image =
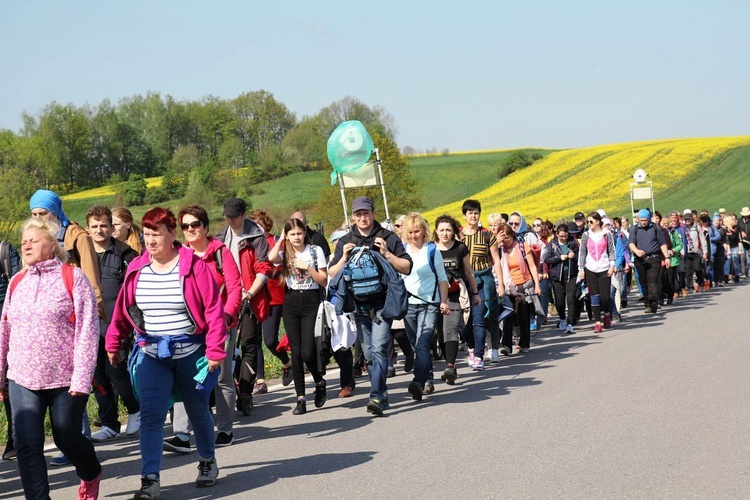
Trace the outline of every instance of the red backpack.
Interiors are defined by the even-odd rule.
[[[73,301],[74,270],[72,265],[64,264],[62,266],[62,273],[63,281],[70,297]],[[9,303],[12,294],[18,285],[19,282],[24,278],[27,273],[28,269],[23,269],[10,282],[6,300]],[[70,317],[70,323],[76,323],[76,315],[74,310]],[[5,318],[7,321],[7,313]]]

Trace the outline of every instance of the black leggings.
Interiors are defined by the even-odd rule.
[[[564,320],[571,325],[575,323],[576,309],[576,278],[574,276],[565,283],[559,281],[553,280],[552,285],[554,291],[555,305],[560,320]]]
[[[262,339],[269,351],[279,359],[283,365],[289,364],[289,357],[287,351],[278,352],[277,348],[279,344],[279,340],[278,336],[282,313],[282,304],[271,305],[270,310],[270,315],[262,324]],[[257,379],[265,379],[265,375],[264,356],[262,346],[258,345],[258,362]],[[259,344],[261,340],[259,337]]]
[[[606,271],[600,272],[595,272],[585,269],[585,277],[589,292],[593,313],[593,318],[596,323],[601,322],[601,316],[602,310],[609,315],[610,307],[610,296],[611,280]]]
[[[249,304],[244,303],[240,321],[241,323],[238,333],[242,359],[238,370],[239,374],[239,392],[244,395],[249,395],[252,393],[257,374],[258,360],[257,352],[259,347],[259,334],[261,331],[261,325],[255,317]]]
[[[321,300],[319,290],[297,290],[289,289],[286,294],[282,316],[284,325],[291,349],[292,372],[297,398],[305,395],[304,369],[303,362],[307,367],[316,384],[324,380],[318,368],[317,351],[314,331],[317,313]]]

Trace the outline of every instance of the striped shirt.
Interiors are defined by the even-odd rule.
[[[136,303],[143,314],[146,334],[156,336],[173,336],[194,333],[195,327],[189,316],[180,284],[179,267],[179,261],[171,270],[165,273],[157,273],[149,266],[142,268],[136,287]],[[173,358],[178,359],[188,355],[200,347],[200,343],[177,343]],[[154,358],[157,354],[157,344],[147,344],[144,348],[145,352]]]
[[[463,243],[469,248],[470,261],[474,272],[483,271],[493,265],[490,247],[496,244],[496,238],[490,231],[479,228],[474,234],[468,235],[464,234],[464,238]]]

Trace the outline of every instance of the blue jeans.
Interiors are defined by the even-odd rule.
[[[728,276],[731,274],[738,277],[741,272],[739,252],[739,246],[736,247],[730,247],[730,253],[726,260],[724,264],[724,275]]]
[[[478,291],[481,301],[479,305],[475,305],[472,300],[471,311],[471,316],[473,336],[473,349],[475,357],[483,360],[487,331],[487,322],[490,321],[497,323],[496,317],[499,310],[495,307],[486,318],[488,311],[484,287],[479,287]],[[494,310],[496,319],[492,320]],[[467,344],[471,347],[471,345],[467,340]]]
[[[404,320],[406,333],[415,351],[416,355],[414,369],[414,381],[418,382],[423,389],[426,381],[432,379],[432,362],[430,350],[435,332],[435,328],[438,312],[438,308],[434,305],[425,303],[423,304],[409,304],[407,315]]]
[[[390,332],[392,320],[373,320],[369,310],[362,310],[358,308],[354,314],[359,340],[362,346],[364,356],[369,367],[368,371],[371,387],[370,398],[382,401],[388,397],[386,384],[387,366],[387,344],[391,337]]]
[[[86,408],[88,396],[72,396],[68,393],[69,387],[41,390],[30,390],[9,380],[9,393],[11,402],[14,442],[17,453],[18,467],[26,499],[49,499],[49,486],[47,478],[47,465],[44,454],[44,418],[49,408],[53,438],[56,445],[71,461],[76,469],[76,473],[82,480],[89,481],[95,479],[102,470],[91,442],[81,433],[82,415]]]
[[[202,346],[197,350],[184,358],[176,359],[170,358],[162,360],[152,357],[142,351],[138,354],[142,357],[136,372],[141,411],[140,443],[142,459],[142,476],[149,474],[159,475],[162,456],[164,422],[169,406],[169,399],[173,384],[178,388],[195,435],[196,445],[200,460],[211,460],[214,456],[214,443],[213,420],[207,403],[200,396],[195,388],[196,382],[192,379],[197,373],[196,363],[204,354],[206,347]]]

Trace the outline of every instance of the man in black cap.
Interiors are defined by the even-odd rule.
[[[355,224],[351,231],[338,240],[328,270],[329,276],[334,276],[341,271],[348,260],[353,249],[359,246],[365,246],[380,252],[394,269],[403,274],[410,274],[412,266],[412,261],[398,236],[394,233],[382,227],[374,218],[374,205],[371,198],[362,196],[355,199],[352,204],[352,212]],[[357,307],[354,313],[358,334],[367,362],[371,385],[370,399],[367,406],[367,411],[376,415],[382,415],[384,411],[389,408],[386,380],[387,372],[387,358],[386,347],[391,337],[390,332],[392,320],[374,319],[375,313],[383,308],[385,296],[366,303],[357,302]]]
[[[578,229],[577,234],[579,239],[586,229],[586,217],[584,213],[579,211],[580,212],[575,213],[574,218],[575,224]]]
[[[239,380],[239,389],[240,395],[236,406],[246,417],[253,409],[252,395],[257,371],[257,351],[262,322],[269,317],[270,309],[270,299],[265,285],[272,271],[272,267],[268,259],[268,245],[264,235],[264,230],[255,222],[245,217],[247,208],[246,202],[240,198],[230,198],[225,203],[223,213],[228,224],[214,235],[229,248],[239,268],[243,292],[243,303],[240,315],[239,335],[242,358]],[[221,373],[219,382],[233,383],[230,374]],[[229,342],[234,342],[233,336],[230,332]]]

